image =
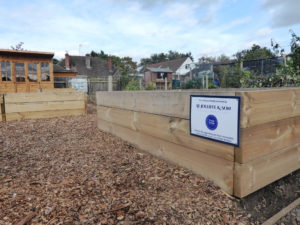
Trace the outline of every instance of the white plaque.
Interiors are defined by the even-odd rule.
[[[190,100],[190,131],[191,135],[193,135],[213,140],[227,144],[237,146],[239,146],[240,142],[240,97],[234,96],[211,96],[191,95]]]

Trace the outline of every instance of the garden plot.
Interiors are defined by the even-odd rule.
[[[33,217],[28,224],[152,224],[248,224],[247,217],[239,213],[232,198],[225,194],[211,182],[187,170],[154,157],[137,149],[128,143],[116,137],[98,130],[95,113],[84,116],[0,123],[0,225],[13,224],[25,218],[30,212],[34,212]]]

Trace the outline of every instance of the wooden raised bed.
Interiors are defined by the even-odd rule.
[[[86,113],[87,107],[87,97],[85,93],[67,92],[41,92],[39,93],[8,93],[4,95],[6,121],[26,119],[33,119],[48,118],[64,116],[75,115],[81,115]]]
[[[97,92],[98,128],[116,135],[134,144],[138,147],[155,155],[192,170],[196,173],[212,180],[228,193],[239,197],[243,197],[300,168],[300,88],[287,88],[283,89],[235,89],[204,91],[159,91],[119,92]],[[241,143],[240,148],[189,135],[189,123],[190,94],[204,95],[241,96]]]

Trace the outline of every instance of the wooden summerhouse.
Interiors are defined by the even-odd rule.
[[[35,92],[41,89],[45,89],[54,88],[53,66],[52,59],[55,53],[47,52],[28,51],[18,50],[0,49],[0,93],[15,92]]]

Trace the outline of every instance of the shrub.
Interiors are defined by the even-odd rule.
[[[131,79],[127,85],[126,84],[125,90],[129,90],[127,91],[132,90],[130,91],[135,90],[140,90],[140,88],[137,80],[133,79]]]
[[[145,89],[146,90],[156,90],[156,89],[155,85],[151,82],[149,82],[149,83]]]

